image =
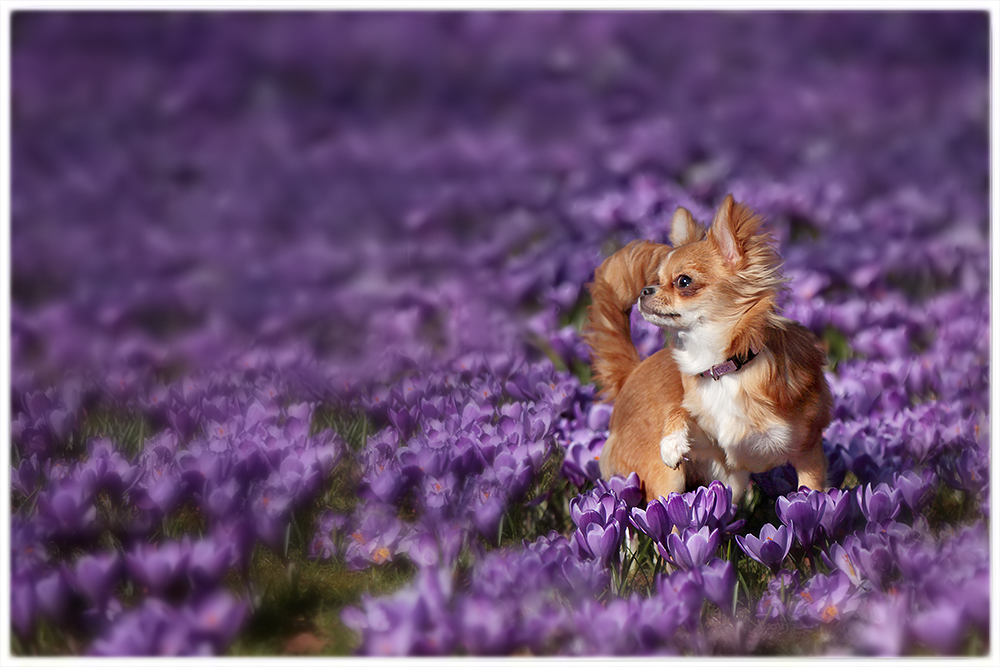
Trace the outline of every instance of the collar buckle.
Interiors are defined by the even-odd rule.
[[[713,366],[710,369],[699,374],[702,377],[711,377],[714,381],[718,381],[723,375],[737,371],[747,364],[759,354],[761,348],[756,348],[752,345],[746,357],[742,357],[738,355],[731,357],[724,362]]]

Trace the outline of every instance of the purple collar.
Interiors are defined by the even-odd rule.
[[[724,362],[714,366],[710,369],[698,374],[701,377],[710,377],[716,381],[723,375],[737,371],[747,364],[759,354],[760,349],[752,345],[749,352],[744,358],[740,355],[735,355],[729,358]]]

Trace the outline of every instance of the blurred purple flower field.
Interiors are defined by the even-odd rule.
[[[980,655],[989,652],[990,591],[988,18],[986,12],[744,13],[20,13],[12,17],[10,618],[13,654],[161,655],[274,653],[299,629],[328,642],[326,654],[481,655],[733,654]],[[836,411],[823,439],[835,490],[797,492],[790,468],[758,475],[741,505],[721,483],[643,505],[636,478],[601,481],[597,465],[611,410],[597,402],[580,333],[589,278],[603,257],[636,237],[665,241],[677,205],[704,221],[728,192],[767,216],[791,281],[783,312],[813,330],[828,348]],[[632,334],[643,356],[663,345],[661,332],[634,318]],[[302,607],[305,620],[292,628],[274,620]]]

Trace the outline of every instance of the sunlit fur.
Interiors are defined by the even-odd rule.
[[[673,217],[670,238],[673,247],[644,241],[633,242],[603,262],[589,286],[592,298],[585,338],[591,347],[595,379],[601,387],[603,399],[615,402],[608,439],[599,464],[603,477],[638,472],[648,499],[718,479],[732,486],[736,497],[744,493],[750,475],[791,461],[802,486],[820,489],[825,486],[826,462],[822,449],[822,431],[830,420],[832,400],[822,369],[826,358],[813,333],[776,312],[777,298],[785,283],[770,235],[761,231],[762,219],[728,195],[706,231],[681,207]],[[641,362],[631,341],[628,314],[634,303],[645,319],[672,332],[672,344]],[[742,369],[715,380],[698,375],[734,355],[746,355],[752,346],[761,353]],[[649,285],[651,294],[639,295]]]

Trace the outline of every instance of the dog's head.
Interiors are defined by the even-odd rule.
[[[672,218],[670,238],[673,248],[661,263],[657,272],[657,283],[644,287],[638,301],[639,310],[645,319],[661,327],[693,332],[704,326],[733,325],[751,311],[774,311],[777,295],[784,284],[778,256],[773,248],[770,234],[760,230],[763,219],[744,204],[738,204],[728,194],[716,213],[710,228],[706,230],[695,221],[686,209],[679,207]]]

